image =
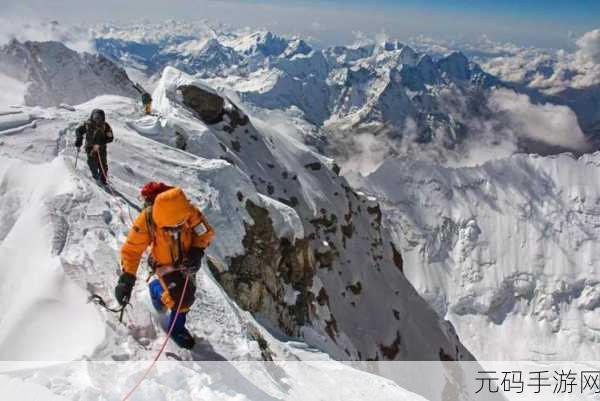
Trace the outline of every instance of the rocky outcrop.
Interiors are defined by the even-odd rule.
[[[201,120],[207,124],[215,124],[224,120],[224,116],[227,116],[228,125],[223,129],[229,132],[233,131],[236,127],[248,124],[249,120],[245,113],[234,104],[213,91],[196,85],[181,85],[176,89],[181,92],[183,99],[183,104],[193,110]]]
[[[204,122],[208,124],[214,124],[223,120],[225,102],[223,98],[215,93],[193,85],[183,85],[177,88],[181,93],[183,97],[183,104],[196,112],[199,118]]]
[[[252,312],[259,312],[270,320],[275,323],[289,335],[299,335],[298,329],[309,321],[308,311],[314,297],[310,290],[314,274],[314,257],[308,239],[298,239],[293,242],[286,238],[279,238],[276,234],[268,210],[247,199],[245,207],[255,224],[245,224],[246,232],[243,242],[245,254],[231,258],[229,270],[222,272],[213,265],[209,265],[215,276],[228,294],[243,308]]]

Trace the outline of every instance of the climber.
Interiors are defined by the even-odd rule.
[[[145,114],[149,115],[150,114],[152,113],[152,98],[150,94],[138,83],[137,83],[132,86],[141,94],[141,99]]]
[[[153,306],[158,312],[163,313],[161,321],[162,328],[166,331],[173,325],[171,337],[179,347],[190,349],[195,345],[195,339],[185,327],[187,313],[194,302],[195,284],[195,273],[199,270],[205,250],[213,239],[214,231],[200,211],[191,204],[181,189],[158,182],[149,182],[140,190],[146,206],[136,219],[121,250],[121,261],[122,271],[115,290],[116,299],[122,307],[128,303],[133,289],[140,260],[147,247],[152,247],[148,262],[152,274],[157,277],[148,285]],[[184,292],[184,286],[188,275],[190,279]],[[181,309],[177,312],[181,300]]]
[[[145,114],[150,115],[152,112],[152,98],[150,94],[146,92],[142,94],[142,102],[144,109]]]
[[[99,184],[107,185],[108,164],[107,166],[107,144],[113,141],[114,137],[111,127],[105,120],[105,114],[103,110],[99,109],[94,109],[91,114],[90,119],[81,124],[76,130],[76,140],[75,145],[79,150],[83,143],[83,139],[85,135],[85,151],[87,155],[87,162],[93,177]]]
[[[177,131],[175,131],[175,144],[176,148],[180,149],[185,151],[187,147],[187,141],[185,137],[181,132]]]

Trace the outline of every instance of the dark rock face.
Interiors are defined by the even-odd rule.
[[[224,120],[225,115],[227,118],[227,123],[222,129],[230,134],[239,126],[243,126],[249,124],[249,117],[240,109],[236,105],[217,94],[194,85],[183,85],[177,88],[181,93],[183,97],[183,104],[193,110],[204,123],[209,124],[215,124]]]
[[[223,120],[224,108],[225,102],[223,98],[216,94],[192,85],[183,85],[177,88],[182,93],[183,99],[183,104],[196,112],[202,121],[208,124],[214,124]]]
[[[314,301],[314,295],[308,291],[312,286],[314,258],[308,239],[299,239],[292,243],[289,239],[277,237],[268,210],[246,200],[246,209],[254,221],[254,225],[246,224],[246,235],[243,242],[246,252],[242,255],[232,258],[228,271],[222,272],[211,266],[213,273],[225,290],[243,309],[253,312],[259,312],[281,328],[289,335],[298,335],[298,329],[309,321],[309,305]],[[290,305],[289,292],[295,292],[295,303]]]

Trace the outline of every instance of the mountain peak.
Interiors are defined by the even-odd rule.
[[[137,95],[125,71],[103,56],[76,52],[60,42],[55,41],[39,42],[29,41],[22,43],[15,40],[0,48],[1,70],[8,75],[18,80],[29,83],[25,97],[25,101],[27,105],[57,106],[62,103],[79,104],[102,94],[110,94],[133,97]]]
[[[469,80],[471,75],[468,58],[460,51],[456,51],[451,53],[445,57],[439,60],[437,64],[441,71],[445,73],[452,78],[463,81]]]

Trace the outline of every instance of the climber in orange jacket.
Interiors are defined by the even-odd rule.
[[[147,248],[152,247],[149,262],[152,272],[157,278],[149,284],[150,292],[153,305],[160,312],[170,311],[161,323],[166,331],[173,325],[171,337],[179,346],[190,349],[194,346],[194,338],[185,327],[186,315],[194,301],[195,285],[193,280],[189,280],[185,292],[183,289],[187,275],[194,275],[200,267],[204,252],[214,237],[214,231],[200,211],[191,204],[180,188],[168,186],[162,183],[152,182],[142,187],[142,195],[145,201],[145,208],[136,219],[121,250],[122,273],[115,289],[115,295],[120,305],[126,305],[129,301],[142,255]],[[178,315],[177,310],[181,300],[181,307]]]

